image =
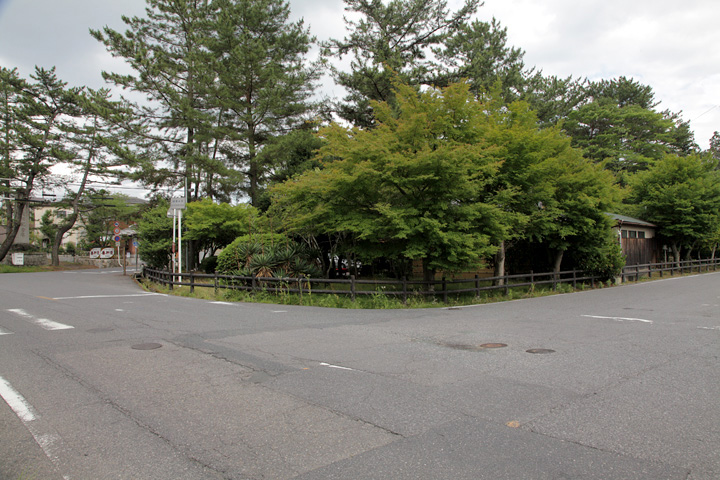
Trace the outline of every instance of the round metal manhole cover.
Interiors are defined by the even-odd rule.
[[[162,345],[158,343],[145,343],[141,344],[134,345],[130,348],[137,350],[152,350],[157,349],[162,347]]]
[[[484,343],[486,344],[481,344],[480,347],[485,348],[500,348],[507,347],[507,344],[501,343]]]
[[[534,349],[530,349],[526,350],[527,353],[536,354],[544,354],[555,353],[555,350],[550,349],[538,348],[532,348]]]

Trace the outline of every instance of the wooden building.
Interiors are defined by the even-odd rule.
[[[662,245],[656,236],[656,225],[642,220],[622,215],[611,213],[607,213],[615,222],[614,230],[621,244],[623,252],[626,258],[626,265],[635,265],[653,263],[657,263],[662,261]]]

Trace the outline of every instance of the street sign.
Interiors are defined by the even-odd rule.
[[[137,240],[133,240],[132,244],[133,244],[134,247],[138,247],[139,244]]]
[[[117,227],[119,227],[119,222],[114,222],[114,226]]]
[[[116,235],[120,234],[121,229],[118,227],[117,226],[114,230],[114,232]]]
[[[121,238],[119,235],[115,235],[114,237],[114,241],[116,242],[120,242]]]
[[[179,210],[185,209],[186,207],[186,201],[185,197],[172,197],[170,200],[170,209]]]
[[[101,255],[101,249],[99,248],[94,248],[90,250],[90,258],[93,259],[99,258]]]
[[[104,259],[111,258],[112,258],[115,252],[116,251],[112,248],[106,247],[108,248],[103,248],[101,251],[100,258]]]

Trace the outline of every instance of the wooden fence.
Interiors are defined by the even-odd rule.
[[[594,288],[600,278],[578,270],[565,271],[554,273],[530,273],[481,278],[477,275],[470,279],[443,279],[432,282],[417,280],[371,280],[357,279],[353,276],[347,279],[286,278],[237,276],[217,274],[185,273],[172,273],[168,271],[143,268],[142,276],[151,281],[167,286],[172,290],[175,286],[188,286],[191,293],[197,288],[214,288],[216,294],[221,289],[225,289],[282,294],[296,294],[301,297],[308,294],[330,294],[350,296],[353,301],[359,296],[384,295],[402,299],[405,304],[410,296],[441,298],[447,304],[450,297],[473,294],[478,297],[483,292],[500,291],[507,296],[512,289],[534,290],[538,286],[548,286],[556,291],[560,284],[569,284],[575,289],[580,284],[589,285]],[[669,275],[716,270],[720,263],[718,259],[637,265],[625,267],[620,277],[622,281],[636,281],[644,277]]]

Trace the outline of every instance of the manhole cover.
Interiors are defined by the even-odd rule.
[[[145,343],[141,344],[134,345],[130,348],[137,350],[150,350],[157,349],[162,347],[162,345],[158,343]]]
[[[536,348],[532,348],[534,349],[530,349],[526,350],[527,353],[536,354],[546,354],[553,353],[556,351],[551,349]]]
[[[486,344],[481,344],[480,347],[485,348],[500,348],[507,347],[507,344],[501,343],[484,343]]]

